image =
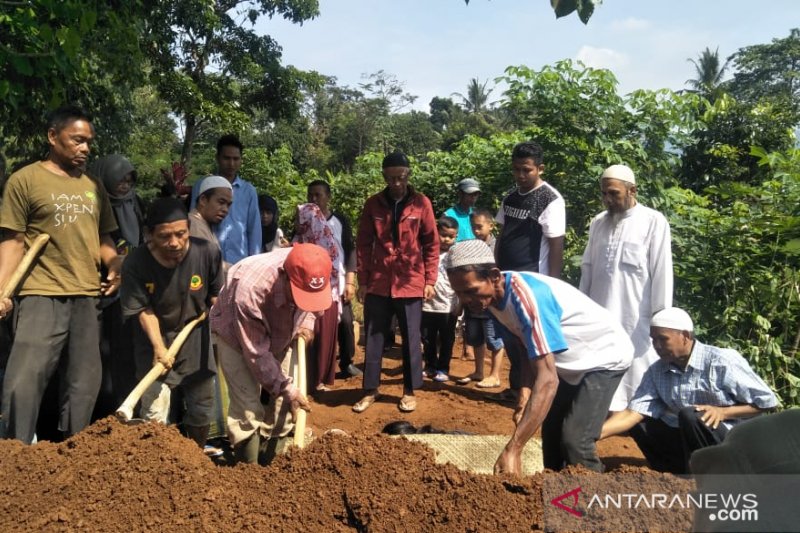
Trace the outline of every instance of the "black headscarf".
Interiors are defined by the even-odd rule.
[[[276,236],[279,225],[279,209],[276,201],[273,197],[263,194],[258,196],[259,211],[269,211],[273,213],[273,219],[270,225],[266,226],[262,225],[262,251],[271,251],[266,249],[267,246],[271,246]]]
[[[124,196],[115,196],[116,187],[119,183],[128,173],[132,173],[134,184],[136,180],[136,173],[134,167],[128,159],[118,153],[100,158],[89,167],[89,174],[93,177],[102,182],[107,192],[119,229],[120,234],[130,245],[135,246],[139,245],[141,241],[140,227],[142,215],[139,211],[138,202],[133,186]]]

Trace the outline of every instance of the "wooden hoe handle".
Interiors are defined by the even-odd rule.
[[[294,352],[297,358],[295,382],[298,389],[303,396],[307,396],[306,373],[305,338],[298,337],[296,341],[296,349]],[[305,432],[307,413],[304,409],[298,409],[296,415],[294,431],[294,437],[293,444],[302,449],[305,445]]]
[[[143,394],[161,375],[165,373],[166,369],[161,363],[156,363],[146,375],[142,379],[119,407],[116,412],[117,417],[123,421],[129,421],[133,416],[133,410]],[[207,314],[204,310],[202,314],[185,325],[171,344],[167,352],[168,355],[174,358],[177,354],[193,329],[206,318]]]
[[[39,252],[49,240],[50,236],[45,233],[40,233],[33,241],[15,270],[0,293],[0,299],[8,298],[12,297],[21,281],[36,258]]]

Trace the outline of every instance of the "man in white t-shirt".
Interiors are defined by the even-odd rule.
[[[514,345],[524,356],[520,365],[521,391],[514,415],[515,432],[495,465],[495,472],[520,474],[522,449],[541,426],[544,468],[559,470],[565,466],[579,464],[597,472],[604,468],[597,456],[595,442],[599,437],[613,393],[633,357],[633,347],[628,336],[612,315],[572,286],[558,279],[533,273],[498,270],[490,248],[483,241],[469,240],[454,244],[447,256],[446,268],[451,285],[462,304],[476,313],[489,312],[499,325],[499,331],[507,348]]]

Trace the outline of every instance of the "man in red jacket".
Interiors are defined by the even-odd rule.
[[[403,342],[402,348],[404,393],[399,405],[400,411],[411,412],[417,407],[414,391],[422,386],[422,368],[420,342],[421,300],[433,297],[439,262],[439,245],[435,218],[430,200],[409,186],[410,165],[406,156],[398,151],[384,157],[382,168],[387,187],[367,200],[360,220],[356,246],[357,250],[358,299],[364,303],[364,315],[366,319],[366,348],[363,387],[366,395],[352,407],[355,412],[363,412],[377,400],[381,372],[384,337],[389,329],[392,316],[397,315]]]

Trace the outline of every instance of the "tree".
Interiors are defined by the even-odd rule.
[[[755,105],[740,102],[725,93],[699,115],[698,124],[692,133],[690,141],[683,145],[680,179],[682,185],[699,193],[707,187],[727,182],[740,182],[755,185],[766,179],[767,168],[759,164],[759,159],[751,154],[751,146],[758,146],[770,152],[785,150],[792,145],[794,139],[790,126],[793,114],[790,109],[767,100]]]
[[[730,61],[726,61],[721,65],[718,48],[713,52],[707,47],[701,53],[697,60],[689,59],[695,68],[696,77],[685,82],[692,87],[693,92],[699,94],[712,102],[716,100],[722,93],[722,83],[724,75]]]
[[[788,106],[794,111],[795,120],[791,125],[796,125],[800,120],[800,29],[791,29],[789,37],[774,40],[769,44],[760,44],[741,48],[728,59],[732,62],[735,70],[733,78],[726,87],[731,94],[742,102],[753,104],[767,100],[774,101],[777,105]]]
[[[228,131],[240,131],[247,124],[252,108],[266,109],[273,119],[297,113],[303,76],[299,71],[281,66],[281,47],[268,36],[259,36],[245,25],[252,26],[262,16],[279,16],[298,24],[318,15],[318,0],[219,0],[212,2],[201,0],[177,0],[169,2],[159,2],[150,20],[148,52],[154,67],[151,78],[162,96],[182,122],[184,138],[181,160],[188,165],[198,130],[204,124]]]
[[[624,99],[617,92],[617,80],[609,70],[587,68],[566,60],[536,71],[524,66],[507,67],[505,77],[498,78],[508,85],[502,105],[515,121],[514,126],[542,145],[545,153],[546,178],[564,195],[573,223],[579,228],[585,228],[590,218],[601,209],[596,179],[607,165],[618,163],[628,164],[641,179],[640,192],[650,194],[664,184],[677,162],[676,156],[665,149],[667,145],[681,146],[683,131],[691,131],[686,124],[693,115],[691,111],[697,99],[695,95],[680,95],[667,91],[636,91]]]
[[[794,131],[800,120],[800,30],[792,29],[788,38],[774,40],[769,44],[761,44],[741,48],[728,59],[734,69],[733,78],[716,86],[716,90],[709,99],[711,105],[699,111],[698,122],[691,139],[683,148],[680,178],[683,185],[697,192],[701,191],[706,187],[732,181],[757,185],[766,178],[767,168],[759,164],[759,159],[751,154],[751,147],[757,146],[768,152],[779,152],[787,149],[795,142]],[[706,48],[700,59],[701,66],[706,55],[709,75],[713,74],[713,59]]]
[[[180,144],[176,131],[176,125],[165,102],[161,100],[155,88],[149,85],[145,85],[133,91],[132,106],[130,110],[132,128],[125,147],[121,151],[131,160],[137,171],[137,192],[146,198],[154,197],[162,185],[161,169],[169,169],[180,149]]]
[[[486,114],[490,107],[488,99],[493,89],[487,89],[488,80],[482,83],[478,78],[472,78],[468,84],[466,96],[456,92],[452,94],[461,98],[465,109],[468,113],[479,114]]]
[[[433,97],[429,104],[430,114],[430,121],[435,131],[441,133],[448,129],[451,123],[463,115],[463,111],[451,98]]]
[[[428,113],[413,110],[407,113],[392,114],[387,118],[385,135],[386,145],[410,155],[424,157],[428,152],[440,149],[441,135],[433,129]]]
[[[0,81],[0,135],[4,140],[2,149],[6,156],[28,158],[39,155],[46,112],[66,102],[80,105],[93,115],[98,141],[107,145],[123,140],[130,125],[130,118],[124,111],[130,107],[133,89],[140,84],[143,56],[140,50],[140,40],[145,23],[146,10],[143,1],[109,3],[84,0],[32,0],[24,2],[0,2]]]

